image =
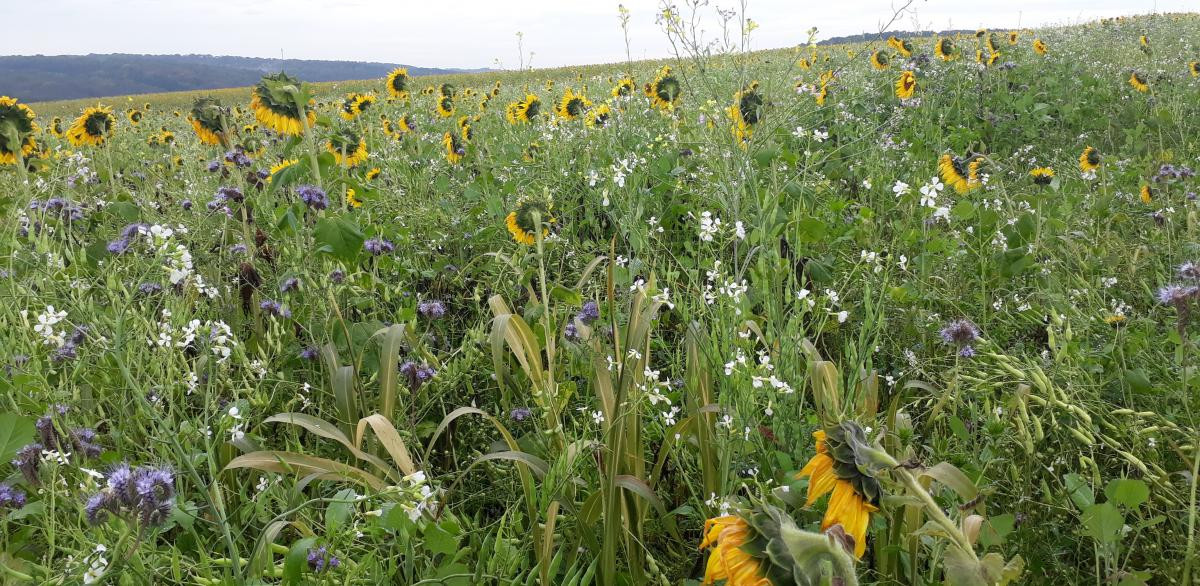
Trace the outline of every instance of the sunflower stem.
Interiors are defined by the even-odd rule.
[[[311,127],[308,121],[308,112],[301,96],[298,92],[291,95],[296,107],[303,128],[304,140],[307,151],[309,155],[312,172],[318,188],[324,189],[314,143],[311,134]]]

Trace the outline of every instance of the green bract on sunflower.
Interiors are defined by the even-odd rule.
[[[37,149],[37,144],[35,136],[39,131],[34,111],[26,105],[20,103],[15,99],[8,96],[0,96],[0,165],[12,165],[23,159],[30,157]]]
[[[310,128],[316,124],[315,101],[309,99],[302,111],[303,82],[282,72],[281,73],[264,76],[254,88],[250,107],[258,121],[265,126],[281,134],[295,136],[302,134],[306,127]]]

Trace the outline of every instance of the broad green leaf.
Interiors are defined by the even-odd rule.
[[[1132,510],[1148,500],[1149,494],[1149,488],[1145,482],[1139,479],[1115,479],[1109,482],[1105,489],[1105,494],[1109,502],[1115,502]]]
[[[29,443],[33,440],[35,429],[33,423],[12,413],[2,413],[0,417],[0,461],[5,463],[13,458],[17,450]]]
[[[314,237],[318,245],[317,251],[329,254],[346,261],[354,261],[361,251],[365,238],[359,226],[351,220],[339,217],[325,217],[318,220],[314,230]]]

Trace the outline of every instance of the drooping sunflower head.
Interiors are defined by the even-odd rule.
[[[1139,42],[1140,46],[1145,47],[1150,47],[1150,42],[1148,36],[1143,34],[1139,38]]]
[[[541,227],[542,238],[549,236],[550,228],[556,221],[553,215],[553,201],[547,194],[536,196],[524,196],[518,199],[515,207],[508,215],[506,219],[507,228],[516,242],[525,245],[532,245],[536,243],[536,230]]]
[[[887,42],[887,44],[903,57],[908,58],[912,56],[913,48],[909,41],[900,39],[894,36],[890,36]]]
[[[254,88],[250,106],[259,122],[281,134],[292,136],[297,136],[304,132],[306,125],[301,116],[305,116],[308,128],[316,124],[316,116],[313,101],[309,99],[302,115],[300,103],[306,94],[303,82],[284,73],[280,73],[263,76],[260,81]]]
[[[763,114],[764,100],[757,90],[759,86],[758,81],[753,81],[745,88],[735,93],[733,103],[726,109],[733,123],[732,132],[739,142],[745,142],[752,136],[754,126],[760,122]]]
[[[415,130],[417,125],[408,113],[404,113],[395,121],[394,130],[398,138],[401,135]]]
[[[634,81],[631,77],[627,76],[619,80],[616,85],[612,88],[611,93],[612,97],[617,98],[624,98],[632,95],[636,86]]]
[[[986,46],[990,53],[994,53],[998,51],[996,43],[996,39],[994,34],[989,33],[986,38]]]
[[[1088,145],[1079,156],[1079,166],[1081,171],[1086,173],[1098,169],[1101,163],[1101,156],[1097,149]]]
[[[462,116],[457,120],[457,124],[459,131],[459,135],[464,142],[470,142],[473,138],[473,133],[471,123],[471,118],[468,116]]]
[[[1144,75],[1136,71],[1132,72],[1128,82],[1136,91],[1143,93],[1148,92],[1149,87],[1146,79]]]
[[[1151,188],[1148,184],[1143,184],[1139,192],[1140,200],[1145,204],[1150,204],[1153,200],[1154,193]]]
[[[944,61],[949,61],[953,59],[955,49],[953,41],[948,38],[941,38],[935,44],[935,54]]]
[[[526,123],[536,118],[540,112],[541,104],[540,100],[536,95],[530,94],[526,94],[525,98],[509,104],[506,110],[506,117],[509,122],[513,124]]]
[[[438,115],[443,118],[447,118],[453,115],[455,111],[455,104],[452,96],[443,94],[436,100],[436,110]]]
[[[681,84],[673,74],[670,66],[663,66],[658,75],[649,87],[652,107],[669,111],[675,107],[680,97],[682,90]]]
[[[377,179],[381,174],[380,168],[376,167],[371,169],[365,174],[365,178],[370,181]]]
[[[62,137],[65,133],[65,129],[61,118],[56,116],[51,121],[48,130],[54,137]]]
[[[347,93],[342,102],[339,109],[339,115],[346,120],[352,120],[356,118],[362,113],[363,109],[359,107],[360,101],[364,99],[363,95],[356,92]]]
[[[940,157],[938,167],[939,175],[944,183],[954,188],[957,193],[962,194],[968,193],[980,185],[978,178],[978,161],[967,162],[947,152]]]
[[[1008,34],[1008,41],[1009,45],[1016,45],[1019,40],[1019,33],[1016,31],[1010,31]]]
[[[889,60],[886,53],[880,50],[875,50],[870,57],[870,61],[873,68],[877,70],[882,70],[888,68],[889,64]]]
[[[280,172],[298,163],[298,159],[287,159],[271,167],[267,180],[270,181]]]
[[[898,99],[905,100],[911,99],[914,95],[917,84],[915,74],[909,70],[904,70],[895,83],[895,94]]]
[[[213,97],[201,97],[194,100],[188,119],[198,137],[203,144],[212,145],[226,145],[228,139],[225,135],[225,129],[230,126],[228,118],[229,112],[227,108],[223,106],[219,100]]]
[[[39,130],[34,111],[26,105],[18,103],[16,99],[6,96],[0,96],[0,165],[17,164],[17,153],[23,159],[27,158],[37,150],[36,134]]]
[[[68,139],[73,146],[82,146],[89,145],[94,146],[103,144],[111,135],[116,125],[116,119],[111,109],[105,106],[87,107],[74,122],[68,131]]]
[[[575,120],[584,114],[591,105],[591,101],[584,95],[574,92],[572,88],[568,87],[559,101],[556,108],[557,114],[562,118],[569,120]]]
[[[450,132],[446,132],[443,137],[443,144],[447,161],[453,164],[458,164],[465,154],[465,147],[458,134]]]
[[[990,53],[985,66],[989,67],[993,66],[998,60],[1001,55],[1001,53],[997,51],[994,51]]]
[[[1190,72],[1193,77],[1200,77],[1200,61],[1193,61],[1189,63],[1188,68]]]
[[[1033,41],[1033,48],[1036,53],[1043,56],[1047,54],[1048,50],[1048,45],[1039,38]]]
[[[361,208],[363,204],[362,200],[356,197],[356,191],[352,188],[347,188],[346,193],[346,202],[349,207],[356,209]]]
[[[353,167],[366,160],[368,156],[367,146],[365,141],[355,129],[346,127],[337,131],[330,136],[326,146],[327,150],[333,154],[337,163],[349,167]]]
[[[727,586],[771,586],[772,582],[764,575],[770,563],[763,548],[753,548],[752,545],[758,538],[757,532],[739,515],[726,515],[706,520],[700,545],[701,550],[711,548],[705,570],[704,584],[715,584],[722,579]],[[751,553],[758,549],[757,555]]]
[[[871,447],[862,428],[854,422],[844,421],[834,427],[814,432],[816,453],[795,477],[809,479],[806,505],[810,506],[823,496],[832,492],[821,526],[822,531],[841,525],[844,535],[852,538],[855,557],[864,555],[870,514],[878,510],[882,489],[874,474],[877,465],[872,465]]]
[[[532,142],[524,149],[522,157],[523,161],[527,163],[535,162],[541,153],[542,149],[542,145],[535,141]]]
[[[406,68],[401,67],[395,69],[387,76],[385,84],[387,88],[389,96],[396,99],[406,99],[409,94],[408,90],[409,76]]]
[[[1035,184],[1040,185],[1047,185],[1051,183],[1055,175],[1053,169],[1049,167],[1039,167],[1031,170],[1030,174]]]
[[[126,113],[126,117],[132,125],[137,126],[140,122],[142,118],[142,112],[136,109],[129,109]]]
[[[174,133],[169,130],[165,127],[162,127],[158,135],[158,138],[161,144],[166,145],[170,145],[174,143],[175,139]]]
[[[612,114],[612,108],[607,104],[601,104],[600,106],[588,110],[585,121],[587,126],[593,128],[600,128],[606,126]]]
[[[238,145],[246,155],[255,158],[261,156],[266,147],[266,141],[260,136],[253,134],[248,134],[241,139]]]
[[[442,83],[437,88],[437,92],[440,96],[445,97],[453,97],[455,93],[456,89],[454,85],[447,83]]]

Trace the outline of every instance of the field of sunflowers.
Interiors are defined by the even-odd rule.
[[[499,584],[512,585],[1199,584],[1200,391],[1200,225],[1200,14],[1141,15],[1063,27],[744,52],[755,25],[733,19],[733,42],[698,44],[687,14],[660,14],[675,60],[418,79],[399,69],[385,79],[314,86],[281,72],[248,89],[32,105],[0,97],[0,584]]]

